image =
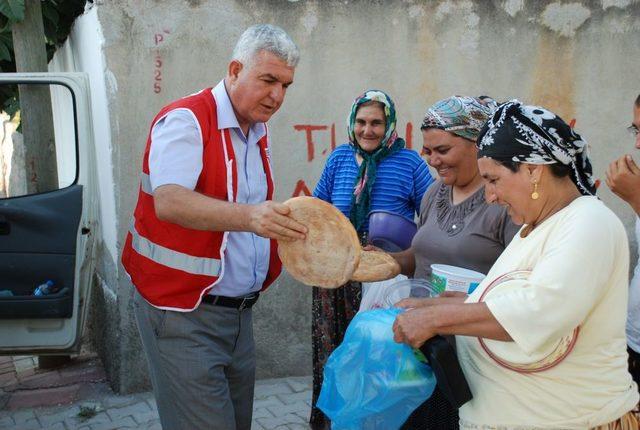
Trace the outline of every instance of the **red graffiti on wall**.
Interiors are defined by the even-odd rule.
[[[406,123],[405,135],[406,147],[408,149],[412,149],[412,138],[413,126],[411,122]]]
[[[307,151],[307,161],[312,162],[315,157],[315,150],[317,142],[314,138],[314,132],[319,131],[325,131],[329,129],[329,126],[325,125],[311,124],[297,124],[293,126],[294,130],[299,131],[305,131],[305,140]],[[406,149],[412,149],[412,138],[413,126],[411,122],[407,122],[405,130]],[[332,123],[330,129],[330,141],[329,147],[332,152],[336,147],[336,132],[335,123]],[[322,155],[326,155],[328,148],[326,148],[321,151]]]
[[[307,153],[307,162],[313,162],[316,154],[316,148],[319,144],[318,133],[314,134],[314,132],[321,132],[330,131],[330,139],[328,147],[322,149],[321,154],[326,155],[329,150],[332,151],[336,149],[336,127],[334,122],[331,126],[319,124],[297,124],[293,125],[294,131],[303,131],[305,134],[305,141]],[[312,194],[304,180],[301,179],[297,181],[292,197],[303,195],[309,196]],[[412,149],[412,140],[413,126],[411,122],[407,122],[405,129],[405,140],[407,149]]]
[[[162,90],[162,68],[163,62],[162,57],[159,50],[156,50],[156,54],[154,58],[154,68],[153,87],[154,93],[159,94]],[[162,32],[154,34],[154,44],[157,48],[164,40],[164,34],[170,34],[170,30],[163,29]]]
[[[309,196],[313,195],[309,189],[304,181],[305,180],[298,180],[295,187],[294,191],[291,196],[292,197],[296,197],[302,195]]]
[[[163,63],[160,54],[156,54],[155,58],[154,69],[154,83],[153,87],[156,94],[160,93],[162,90],[161,84],[162,80],[162,70],[161,68]]]
[[[314,150],[313,131],[325,130],[329,127],[325,125],[316,125],[302,124],[300,125],[295,125],[293,126],[296,131],[300,131],[304,130],[306,134],[307,154],[307,161],[310,162],[314,159]]]

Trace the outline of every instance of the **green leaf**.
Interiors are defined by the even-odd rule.
[[[24,0],[0,0],[0,13],[6,16],[10,21],[15,22],[19,22],[24,19],[25,7]]]
[[[43,27],[46,40],[47,39],[54,43],[54,45],[57,40],[57,33],[58,29],[56,24],[55,24],[51,21],[47,19],[43,19]]]
[[[49,2],[42,2],[42,12],[44,19],[50,21],[57,28],[60,19],[58,11],[57,12],[55,3]]]
[[[10,32],[8,33],[4,32],[0,32],[0,42],[1,42],[8,46],[12,46],[13,41],[12,36]]]
[[[11,33],[11,21],[4,15],[0,14],[0,25],[1,29],[0,32],[7,32]]]

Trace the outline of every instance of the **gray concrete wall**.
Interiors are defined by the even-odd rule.
[[[313,189],[332,145],[332,133],[338,145],[345,140],[345,121],[352,99],[366,88],[378,87],[389,92],[397,102],[400,134],[404,136],[408,122],[413,128],[410,138],[415,149],[421,147],[419,124],[427,105],[452,94],[488,94],[499,100],[514,98],[548,107],[569,120],[575,117],[577,130],[592,144],[596,174],[603,178],[607,164],[621,153],[632,151],[632,139],[623,129],[630,123],[632,102],[640,90],[640,3],[636,0],[577,1],[573,2],[519,0],[437,1],[344,1],[116,0],[97,3],[98,17],[102,29],[105,69],[115,93],[109,98],[112,173],[114,177],[118,252],[122,245],[135,200],[144,143],[151,118],[166,102],[216,83],[224,76],[234,41],[249,24],[268,22],[283,26],[301,48],[302,58],[284,104],[271,123],[278,200],[290,197],[298,186]],[[284,275],[256,307],[255,318],[259,377],[309,374],[311,370],[310,325],[310,290]],[[145,387],[144,367],[130,312],[131,286],[121,267],[113,268],[111,260],[102,266],[114,271],[102,277],[117,294],[118,324],[104,336],[106,344],[118,346],[112,376],[118,389],[127,392]],[[603,186],[601,197],[617,212],[631,232],[632,213]],[[318,126],[309,144],[304,126]]]

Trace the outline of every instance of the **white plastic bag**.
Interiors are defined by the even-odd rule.
[[[386,299],[390,292],[389,287],[399,281],[408,279],[407,276],[401,274],[393,278],[388,280],[376,282],[362,282],[362,297],[359,312],[369,310],[381,308],[388,308],[387,300]]]

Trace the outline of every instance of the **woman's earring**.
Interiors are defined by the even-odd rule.
[[[533,200],[537,200],[540,196],[538,192],[538,182],[534,183],[534,189],[531,195],[531,199]]]

